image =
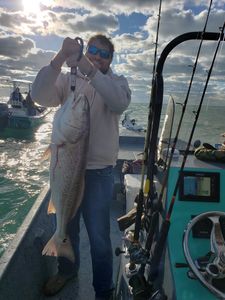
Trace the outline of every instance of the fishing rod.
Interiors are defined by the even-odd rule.
[[[152,105],[151,100],[154,96],[154,91],[155,93],[154,87],[151,92],[151,96],[149,106],[148,123],[146,132],[144,148],[142,161],[141,176],[141,182],[139,192],[135,200],[137,203],[134,230],[132,242],[128,249],[130,256],[129,270],[126,272],[131,272],[135,271],[136,267],[136,262],[137,264],[139,258],[144,259],[144,261],[147,256],[143,252],[139,242],[139,238],[140,232],[142,225],[142,219],[144,203],[144,181],[146,170],[147,165],[149,148],[149,144],[152,128],[152,123],[154,112],[154,105]],[[152,86],[153,86],[156,67],[157,52],[158,42],[159,28],[161,13],[161,8],[162,0],[160,0],[158,18],[157,30],[155,46],[154,60],[153,69],[153,73]],[[149,182],[146,178],[145,187],[145,191]],[[118,254],[122,253],[119,249]],[[143,290],[145,291],[145,287]],[[143,261],[140,262],[143,263]]]
[[[177,129],[174,139],[172,143],[170,155],[169,160],[167,164],[167,168],[165,172],[165,174],[163,178],[161,191],[158,200],[161,204],[164,193],[164,191],[168,181],[169,171],[172,161],[178,139],[178,138],[182,124],[189,98],[190,93],[198,62],[200,54],[202,48],[203,40],[204,33],[206,32],[206,28],[207,26],[210,13],[211,12],[212,0],[211,0],[209,6],[203,30],[201,34],[201,38],[196,57],[191,76],[190,82],[188,88],[188,89],[185,100],[182,106],[182,110]]]
[[[189,139],[185,151],[182,163],[180,168],[178,178],[174,190],[167,214],[165,219],[162,224],[158,239],[153,252],[151,260],[151,265],[148,276],[148,282],[153,282],[156,277],[158,272],[158,268],[164,249],[170,226],[170,221],[175,201],[182,175],[182,174],[186,161],[189,151],[192,139],[196,126],[199,116],[201,109],[208,84],[213,68],[216,58],[221,41],[224,41],[224,34],[225,22],[222,27],[219,35],[219,39],[217,44],[213,58],[207,77],[205,85],[203,90],[202,95],[197,111],[195,115],[195,120],[193,124]]]
[[[157,89],[155,89],[155,81],[156,65],[158,44],[159,28],[160,24],[161,14],[162,0],[160,0],[159,7],[158,17],[157,32],[156,37],[154,59],[153,70],[152,87],[150,100],[149,107],[148,122],[146,134],[145,139],[144,149],[142,161],[141,178],[141,185],[137,199],[137,204],[135,222],[134,228],[133,241],[128,249],[130,256],[129,272],[136,271],[136,263],[143,265],[147,263],[148,256],[144,249],[140,246],[139,237],[142,226],[142,218],[145,202],[145,197],[149,188],[149,183],[154,180],[148,176],[150,173],[147,172],[147,175],[144,188],[144,181],[147,165],[149,153],[150,138],[153,134],[154,122],[154,117],[156,113],[156,108],[155,104],[153,100],[156,97]],[[134,298],[135,299],[136,294],[148,297],[150,291],[149,287],[146,282],[145,278],[140,269],[136,274],[131,277],[129,283],[132,287]],[[156,192],[152,193],[152,197],[155,197],[155,193]],[[153,188],[150,190],[153,191]]]
[[[155,46],[154,59],[153,69],[152,74],[153,72],[153,78],[155,73],[156,68],[157,52],[158,48],[158,44],[159,30],[160,22],[161,18],[161,14],[162,0],[160,0],[159,6],[158,19],[157,25],[156,38]]]
[[[141,227],[144,201],[144,180],[146,169],[148,158],[149,147],[149,143],[152,125],[152,116],[154,113],[154,108],[151,104],[151,100],[149,106],[148,124],[146,133],[144,149],[142,161],[141,178],[141,185],[139,191],[137,202],[137,209],[135,221],[134,238],[133,236],[134,242],[138,243],[139,239],[139,235]],[[154,57],[153,72],[153,78],[152,83],[154,80],[154,76],[156,68],[157,53],[158,45],[159,28],[160,24],[161,14],[162,0],[160,0],[159,7],[158,18],[157,29],[155,47]],[[148,184],[148,179],[146,179],[145,187],[145,191]]]
[[[162,200],[164,192],[166,186],[168,181],[169,171],[172,161],[173,156],[175,151],[178,138],[183,119],[186,109],[189,98],[190,91],[192,86],[194,76],[196,71],[197,65],[201,50],[204,38],[203,38],[206,31],[207,26],[212,4],[212,0],[211,0],[209,6],[206,19],[204,26],[203,31],[199,33],[200,35],[200,42],[195,61],[190,81],[187,94],[184,103],[182,107],[182,111],[175,136],[172,146],[170,155],[169,160],[167,163],[167,169],[165,170],[165,174],[162,180],[162,186],[161,191],[158,197],[158,199],[153,202],[151,201],[152,197],[150,193],[151,189],[150,184],[149,187],[150,191],[148,193],[148,205],[151,209],[151,215],[147,229],[148,233],[146,241],[145,249],[148,254],[150,251],[155,233],[157,224],[158,224],[159,214],[162,209]],[[151,181],[153,185],[153,179],[154,175],[152,171],[154,169],[156,150],[156,146],[155,146],[155,150],[151,157],[151,162],[149,159],[148,172],[152,172]],[[157,137],[158,128],[154,131]],[[157,145],[155,143],[153,145]]]

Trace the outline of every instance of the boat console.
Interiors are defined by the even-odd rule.
[[[178,192],[176,198],[171,218],[171,223],[167,241],[166,248],[159,273],[159,286],[162,285],[166,296],[169,300],[200,299],[202,296],[205,299],[214,299],[214,295],[221,296],[225,291],[225,282],[224,278],[225,264],[220,257],[222,252],[221,244],[224,245],[225,229],[225,184],[225,165],[220,163],[207,163],[199,160],[193,155],[188,155],[184,170],[181,175]],[[130,279],[137,269],[129,270],[130,263],[129,240],[133,238],[129,236],[135,227],[132,224],[125,232],[122,250],[126,253],[121,256],[121,269],[119,275],[119,284],[117,295],[117,299],[133,299],[133,291],[130,283]],[[171,201],[176,183],[179,174],[183,156],[181,155],[173,160],[170,168],[167,187],[164,192],[162,217],[165,216]],[[124,182],[126,194],[126,213],[128,214],[135,206],[134,200],[139,191],[141,183],[141,174],[126,174],[124,177]],[[161,190],[164,173],[159,167],[155,182],[158,191]],[[139,238],[145,241],[146,236]],[[141,288],[140,282],[137,287]]]
[[[189,155],[183,172],[180,177],[179,190],[175,201],[167,243],[166,259],[167,267],[163,269],[165,272],[163,276],[164,283],[164,287],[169,299],[200,299],[201,297],[205,299],[212,299],[212,294],[219,296],[224,295],[225,277],[220,274],[220,270],[216,270],[218,264],[223,264],[221,272],[225,272],[225,266],[221,260],[217,263],[224,247],[225,225],[225,165],[220,163],[208,163],[198,160],[193,155]],[[169,173],[168,184],[164,199],[165,210],[170,204],[174,189],[180,170],[179,160],[172,163]],[[210,268],[215,269],[211,272]]]

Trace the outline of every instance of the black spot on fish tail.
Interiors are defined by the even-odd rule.
[[[63,238],[63,243],[66,243],[67,242],[67,238],[65,238],[64,240]]]

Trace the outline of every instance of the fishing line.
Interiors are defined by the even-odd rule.
[[[76,82],[77,66],[73,66],[75,67],[71,67],[71,91],[74,92],[75,92]],[[74,39],[79,43],[80,47],[80,51],[78,59],[77,57],[77,62],[81,59],[83,51],[84,45],[83,40],[81,38],[77,37]]]
[[[141,222],[143,210],[144,200],[144,180],[146,168],[147,164],[149,147],[149,143],[151,128],[151,123],[153,112],[153,110],[151,106],[151,100],[149,106],[148,124],[145,139],[144,149],[142,161],[141,176],[141,183],[139,192],[138,196],[137,207],[137,211],[135,221],[134,237],[134,241],[137,242],[139,239],[139,235],[141,227]],[[160,0],[159,7],[158,18],[157,29],[155,47],[154,57],[153,72],[153,78],[152,82],[153,82],[155,74],[156,66],[157,55],[158,43],[159,30],[161,15],[162,0]],[[146,178],[146,185],[148,185],[148,182]],[[145,189],[146,191],[146,186]]]
[[[194,132],[198,119],[201,109],[204,98],[208,84],[214,65],[220,44],[224,39],[224,33],[225,23],[224,23],[220,33],[218,42],[216,47],[211,65],[208,74],[204,88],[202,94],[198,109],[196,113],[194,124],[193,124],[188,143],[186,148],[181,166],[172,197],[166,217],[162,224],[158,239],[155,247],[153,253],[151,261],[151,266],[148,277],[149,281],[152,282],[155,278],[157,274],[157,270],[158,266],[161,259],[165,244],[168,235],[170,224],[170,220],[174,205],[181,179],[183,170],[185,165]]]
[[[170,156],[164,178],[163,179],[161,191],[158,200],[161,204],[164,192],[164,191],[168,181],[169,170],[172,162],[173,156],[175,151],[178,138],[182,124],[186,109],[188,102],[191,89],[196,70],[201,50],[203,42],[203,37],[207,26],[210,13],[211,12],[212,0],[211,0],[209,6],[206,19],[202,33],[200,42],[195,61],[193,68],[191,77],[186,97],[182,107],[182,111],[177,128],[177,130],[172,144]]]

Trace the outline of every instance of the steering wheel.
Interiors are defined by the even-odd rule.
[[[225,299],[225,292],[223,292],[214,286],[213,283],[215,283],[216,279],[225,279],[225,243],[221,229],[221,226],[219,220],[220,217],[225,217],[225,213],[218,211],[209,211],[211,212],[206,212],[199,215],[194,218],[188,223],[186,231],[184,232],[183,245],[184,254],[187,262],[191,270],[194,274],[197,279],[199,279],[202,284],[215,295],[221,299]],[[204,268],[200,268],[196,260],[194,261],[190,254],[189,245],[189,237],[192,230],[195,224],[205,218],[209,218],[212,222],[212,229],[210,237],[211,251],[212,254],[210,259],[206,263]]]

